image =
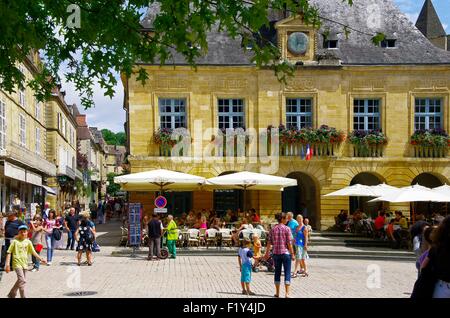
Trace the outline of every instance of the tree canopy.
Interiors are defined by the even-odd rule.
[[[254,52],[254,61],[257,66],[272,68],[281,81],[293,72],[293,66],[281,59],[278,47],[259,36],[261,28],[269,25],[268,10],[286,10],[293,13],[301,13],[306,23],[319,27],[321,19],[317,10],[306,0],[127,0],[24,0],[16,1],[0,0],[0,87],[9,92],[13,92],[18,87],[29,86],[35,89],[39,101],[50,96],[52,85],[61,81],[59,73],[62,69],[66,80],[73,82],[80,96],[82,105],[86,108],[93,106],[94,85],[100,85],[105,96],[113,97],[115,90],[118,72],[130,78],[133,73],[137,74],[137,79],[144,84],[149,74],[141,67],[136,67],[135,61],[166,63],[175,51],[182,54],[188,63],[195,67],[195,60],[208,50],[207,32],[217,25],[220,31],[225,31],[233,38],[241,37],[244,45],[251,45]],[[38,50],[42,55],[44,63],[41,67],[36,78],[27,83],[23,83],[23,75],[16,66],[33,50]],[[140,23],[148,5],[159,4],[160,10],[154,21],[152,30],[144,30]],[[342,0],[351,6],[353,0]],[[346,33],[351,27],[342,25]],[[376,41],[380,40],[380,35],[373,35]]]
[[[108,145],[116,145],[125,146],[126,138],[126,136],[124,132],[115,133],[111,131],[108,129],[101,129],[102,135],[105,141]]]

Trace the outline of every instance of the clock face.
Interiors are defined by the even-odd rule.
[[[308,50],[309,40],[308,36],[304,33],[302,32],[294,32],[289,35],[288,40],[288,48],[291,53],[298,55],[302,55],[306,54],[307,50]]]

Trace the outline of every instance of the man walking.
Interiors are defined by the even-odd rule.
[[[160,251],[161,237],[163,232],[161,221],[160,222],[159,217],[157,213],[153,214],[152,219],[149,223],[148,225],[149,245],[149,251],[148,260],[153,260],[153,252],[156,245],[156,261],[157,259],[158,261],[161,256]]]
[[[276,291],[274,297],[279,298],[282,266],[284,268],[285,284],[285,294],[286,298],[289,298],[289,290],[291,279],[291,262],[295,260],[295,257],[292,246],[292,234],[290,229],[286,226],[287,218],[285,213],[278,213],[275,217],[279,223],[271,229],[268,238],[266,252],[264,258],[268,260],[270,251],[273,247],[273,258],[275,265],[275,275],[274,280]]]
[[[78,223],[79,219],[75,214],[75,207],[74,209],[73,207],[69,209],[69,214],[65,219],[65,229],[66,227],[68,233],[68,237],[66,249],[67,251],[69,248],[74,251],[75,243],[75,233],[78,227]]]
[[[168,223],[169,221],[167,228],[166,228],[168,233],[167,236],[167,244],[171,258],[175,259],[176,257],[176,242],[178,238],[178,231],[176,222],[173,220],[173,216],[172,215],[168,215]]]
[[[45,202],[44,207],[42,218],[45,220],[48,219],[49,214],[50,210],[50,206],[49,202]]]
[[[18,219],[17,214],[16,212],[9,212],[7,215],[7,220],[5,224],[4,230],[5,234],[5,244],[4,244],[2,253],[1,257],[0,268],[3,269],[5,268],[7,252],[11,243],[15,236],[17,236],[19,232],[19,227],[23,225],[25,225],[22,221]]]

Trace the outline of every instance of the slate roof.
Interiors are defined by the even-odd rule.
[[[446,33],[436,11],[431,0],[426,0],[417,20],[416,26],[426,37],[430,39],[434,38],[445,37]]]
[[[339,38],[338,49],[328,50],[323,49],[323,35],[318,35],[318,55],[333,56],[341,61],[343,65],[380,65],[425,64],[450,64],[450,53],[440,49],[431,44],[427,38],[416,28],[391,0],[355,0],[353,6],[349,6],[344,0],[310,0],[312,5],[318,8],[320,17],[327,18],[322,20],[322,26],[318,33],[322,34],[328,30]],[[219,33],[216,28],[208,34],[208,53],[195,61],[199,65],[252,65],[251,58],[252,52],[243,48],[239,39],[232,39],[224,33]],[[379,32],[386,34],[392,39],[396,39],[396,48],[383,48],[375,46],[371,41],[371,36],[352,31],[347,40],[343,32],[343,27],[326,19],[334,20],[369,34],[375,34]],[[274,27],[275,22],[284,19],[284,13],[271,12],[269,17],[272,22],[269,29],[263,31],[264,35],[274,43],[277,43],[276,34]],[[146,16],[142,21],[143,27],[151,29],[153,20],[159,11],[157,5],[151,5]],[[166,64],[187,65],[186,61],[181,54],[175,52],[172,60],[166,61]]]

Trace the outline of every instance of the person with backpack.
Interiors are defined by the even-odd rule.
[[[88,267],[89,266],[93,265],[92,249],[95,239],[95,231],[91,225],[91,223],[86,216],[83,216],[79,225],[75,233],[75,238],[78,243],[76,250],[77,250],[77,256],[78,266],[81,266],[81,259],[84,251],[86,253]]]

